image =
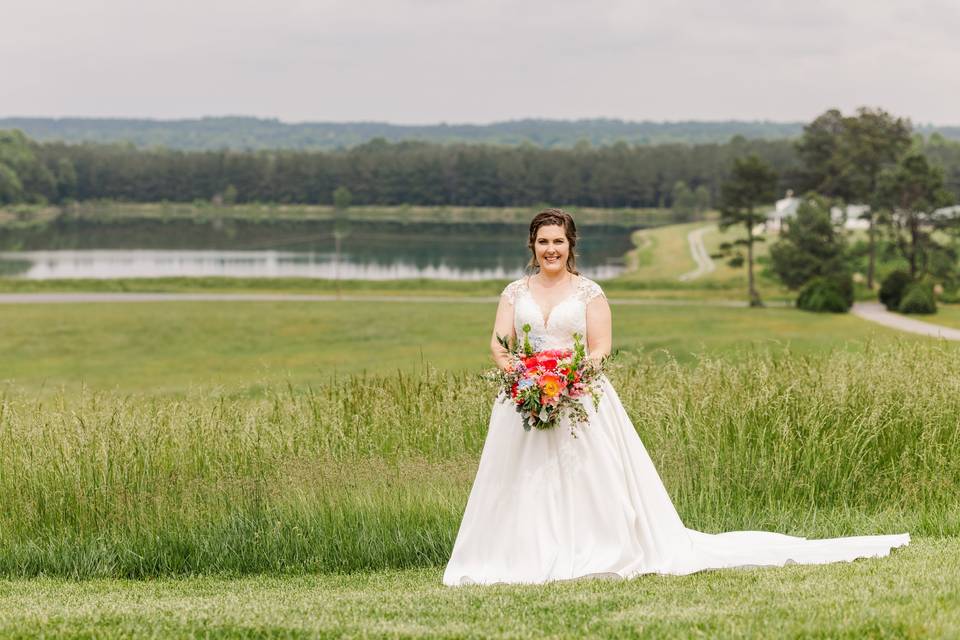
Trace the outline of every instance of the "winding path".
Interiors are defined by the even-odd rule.
[[[717,229],[715,225],[708,225],[689,232],[687,238],[691,254],[697,265],[697,269],[679,276],[678,279],[682,281],[689,281],[711,272],[717,267],[708,253],[703,242],[703,235],[707,232]]]
[[[890,312],[880,303],[874,302],[858,302],[853,305],[851,312],[860,318],[902,331],[949,340],[960,341],[960,330],[914,319]]]

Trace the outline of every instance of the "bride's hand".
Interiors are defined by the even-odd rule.
[[[590,354],[589,358],[594,366],[601,367],[604,360],[606,356],[599,354]]]

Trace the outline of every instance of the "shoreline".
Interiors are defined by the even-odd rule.
[[[109,222],[145,220],[192,220],[200,222],[239,220],[255,222],[328,221],[342,219],[358,222],[379,222],[457,224],[529,224],[529,219],[545,206],[503,207],[381,205],[355,205],[340,213],[331,205],[263,203],[234,204],[155,202],[86,201],[60,205],[0,205],[0,229],[19,229],[48,224],[58,219]],[[676,223],[672,210],[656,208],[621,208],[565,207],[576,219],[579,226],[608,226],[630,228],[660,226]]]

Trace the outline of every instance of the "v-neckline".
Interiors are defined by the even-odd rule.
[[[573,276],[572,290],[569,294],[553,305],[548,314],[544,315],[542,307],[535,298],[529,286],[529,281],[532,276],[527,276],[524,281],[524,285],[529,296],[534,305],[537,309],[539,313],[542,325],[546,329],[548,325],[549,321],[557,307],[564,303],[576,294],[581,276]]]

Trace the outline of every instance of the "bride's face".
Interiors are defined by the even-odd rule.
[[[535,256],[541,270],[547,274],[559,274],[565,270],[570,247],[563,227],[559,225],[544,225],[539,228],[534,242]]]

